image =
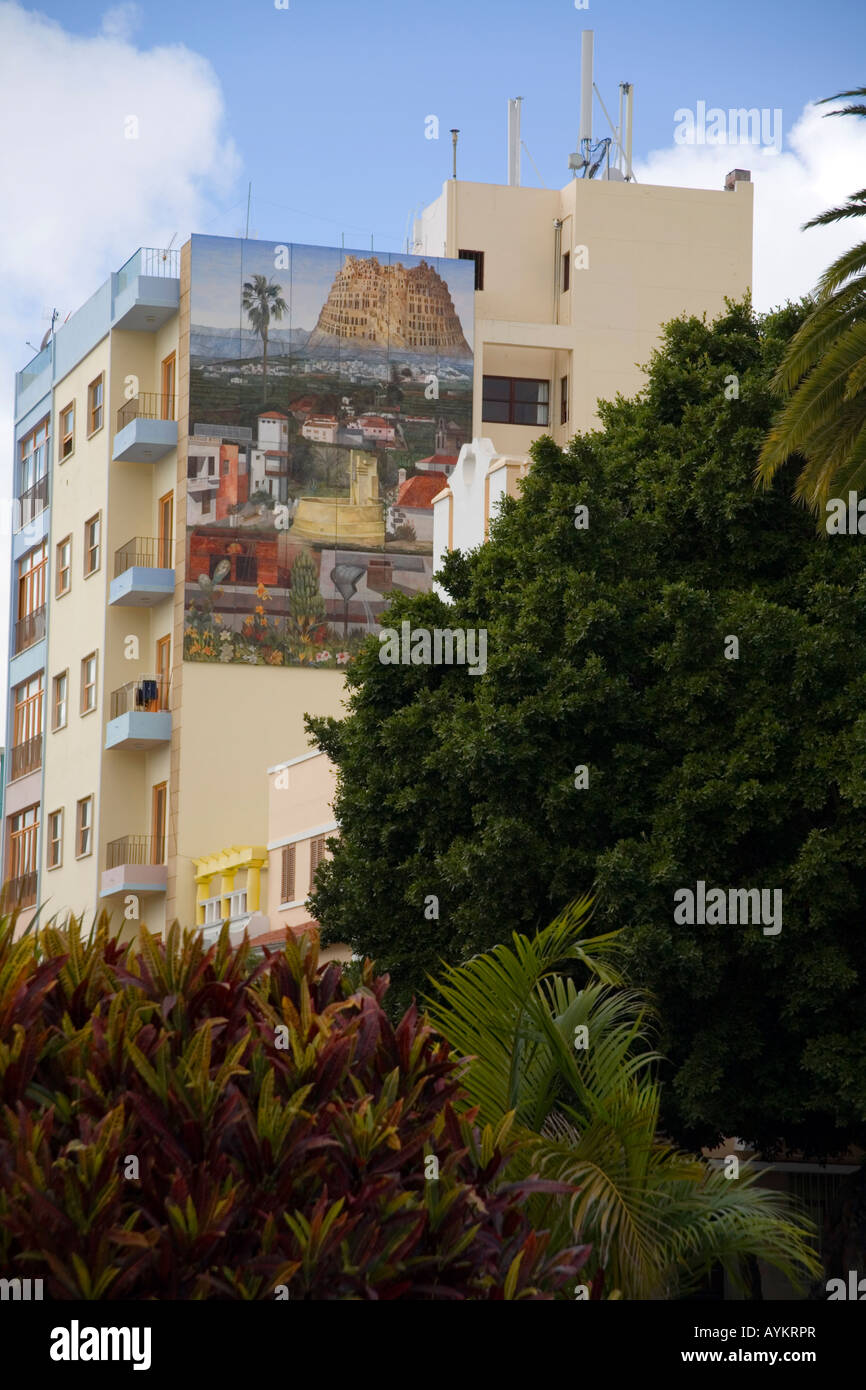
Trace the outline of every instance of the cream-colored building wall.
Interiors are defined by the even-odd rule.
[[[103,788],[99,832],[100,869],[105,867],[107,843],[124,835],[150,835],[152,831],[152,788],[160,782],[169,782],[170,750],[168,745],[148,751],[111,750],[103,754]],[[109,569],[108,584],[114,575],[115,552],[134,538],[155,540],[158,533],[158,498],[174,488],[177,463],[174,449],[156,464],[115,462],[111,464],[106,542]],[[107,724],[111,692],[134,680],[156,674],[156,641],[172,634],[172,602],[170,597],[153,607],[107,606],[106,613],[105,692]],[[134,394],[161,391],[161,360],[177,349],[178,323],[176,314],[157,333],[113,331],[112,335],[111,412],[112,443],[117,430],[117,413]],[[165,923],[165,898],[159,893],[140,896],[139,917],[126,930],[133,933],[143,921],[151,931],[161,931]],[[124,895],[117,895],[105,903],[116,917],[123,909]]]
[[[416,223],[415,253],[457,256],[460,249],[484,252],[484,289],[476,292],[474,437],[489,436],[501,453],[524,452],[537,435],[550,432],[559,443],[597,424],[596,401],[636,392],[645,381],[641,366],[648,362],[663,323],[682,314],[715,314],[723,310],[725,296],[740,296],[751,285],[753,184],[742,180],[731,190],[687,189],[600,180],[571,180],[561,191],[448,181],[441,196]],[[549,426],[505,425],[482,420],[482,380],[484,375],[543,377],[551,382]],[[569,376],[569,419],[560,426],[559,382],[563,374]],[[564,252],[573,257],[569,292],[557,292]],[[588,267],[579,269],[574,257],[575,246],[587,247]],[[445,245],[435,239],[445,228]],[[554,220],[561,222],[558,242]]]
[[[324,753],[314,749],[268,770],[268,821],[267,842],[269,858],[267,912],[274,929],[284,924],[297,927],[310,919],[304,903],[312,888],[311,845],[313,837],[336,834],[333,807],[336,784],[336,769]],[[287,845],[295,846],[295,892],[290,904],[281,902],[282,848]]]
[[[343,716],[344,678],[340,672],[187,662],[183,663],[183,702],[173,710],[173,727],[178,736],[177,805],[176,826],[177,850],[175,890],[167,904],[167,917],[188,925],[194,921],[195,889],[192,860],[213,853],[216,847],[268,842],[268,799],[265,780],[267,769],[281,760],[310,751],[309,738],[303,726],[304,713]]]
[[[103,524],[101,564],[98,572],[84,579],[84,522],[100,510],[105,518],[111,433],[109,337],[105,338],[54,387],[55,419],[71,401],[75,402],[74,453],[61,464],[56,457],[59,437],[53,441],[51,523],[49,542],[50,610],[45,678],[44,741],[44,780],[41,822],[42,897],[48,914],[69,910],[89,916],[97,909],[100,862],[98,836],[102,790],[100,781],[105,705],[105,612],[109,561]],[[94,823],[91,854],[81,859],[75,859],[76,802],[89,794],[94,796]],[[98,653],[96,710],[81,716],[81,659],[94,650]],[[87,386],[101,373],[105,373],[103,427],[87,440]],[[48,820],[51,811],[64,810],[62,867],[47,870]],[[69,593],[56,599],[56,545],[69,534],[72,538],[71,585]],[[52,732],[53,677],[68,669],[67,727]]]

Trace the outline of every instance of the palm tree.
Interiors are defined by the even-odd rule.
[[[862,241],[834,261],[822,276],[812,298],[813,308],[791,340],[773,382],[774,389],[787,400],[766,439],[756,469],[756,481],[766,488],[790,455],[797,453],[805,460],[795,485],[795,496],[821,517],[829,496],[859,487],[866,481],[866,241]],[[804,224],[804,229],[866,215],[866,188],[850,196],[845,204],[828,210]],[[866,105],[862,101],[825,114],[832,116],[845,115],[866,116]],[[866,87],[840,93],[824,102],[866,97]]]
[[[263,349],[263,398],[266,394],[268,337],[271,318],[278,322],[288,310],[288,306],[282,295],[282,287],[274,282],[268,282],[266,275],[254,274],[251,280],[243,283],[242,302],[252,328],[261,337]]]
[[[467,1061],[463,1083],[482,1126],[515,1111],[515,1128],[524,1139],[514,1177],[532,1173],[578,1186],[574,1197],[533,1196],[537,1227],[593,1244],[586,1270],[594,1295],[644,1299],[677,1296],[691,1287],[718,1261],[741,1288],[747,1283],[747,1262],[753,1255],[779,1268],[795,1284],[815,1276],[821,1267],[810,1244],[811,1223],[791,1210],[781,1194],[755,1186],[757,1173],[742,1167],[737,1178],[671,1146],[658,1134],[660,1089],[654,1070],[658,1054],[647,1047],[649,1010],[640,993],[624,989],[613,963],[614,935],[582,940],[591,902],[583,898],[533,939],[514,933],[511,946],[501,945],[456,967],[446,966],[430,1009],[434,1024]]]

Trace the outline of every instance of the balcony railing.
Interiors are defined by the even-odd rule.
[[[171,537],[149,538],[136,536],[115,552],[114,577],[118,577],[128,569],[133,567],[173,569]]]
[[[0,891],[3,906],[7,911],[15,907],[26,907],[35,905],[37,893],[37,872],[33,871],[6,881]]]
[[[174,421],[176,396],[150,392],[143,392],[128,401],[117,411],[117,429],[118,433],[136,419],[161,420]]]
[[[42,733],[27,741],[15,746],[11,749],[10,770],[10,781],[38,770],[42,764]]]
[[[49,479],[47,473],[17,498],[18,508],[16,531],[20,531],[45,510],[48,505],[49,491]]]
[[[128,713],[151,713],[169,710],[169,682],[167,678],[146,676],[127,683],[110,694],[110,719],[114,719]]]
[[[145,835],[126,835],[108,843],[106,847],[106,870],[116,869],[128,865],[155,865],[164,864],[166,859],[166,837],[156,837]]]
[[[17,654],[45,638],[46,618],[46,607],[44,604],[19,620],[15,623],[14,642],[14,653]]]
[[[117,276],[116,293],[120,294],[137,276],[147,276],[165,278],[179,278],[180,258],[180,250],[165,250],[158,248],[148,248],[142,247],[135,252],[119,271]]]

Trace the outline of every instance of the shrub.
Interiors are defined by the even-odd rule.
[[[574,1281],[589,1252],[583,1246],[554,1249],[548,1232],[533,1232],[524,1211],[528,1192],[573,1190],[562,1184],[504,1182],[503,1171],[516,1151],[509,1120],[480,1130],[460,1088],[458,1063],[413,1006],[394,1027],[381,1006],[388,982],[366,965],[356,986],[343,982],[337,963],[319,968],[315,939],[292,940],[259,962],[246,942],[233,950],[226,933],[207,951],[197,934],[173,927],[163,943],[142,930],[140,944],[121,944],[102,919],[88,937],[77,921],[14,938],[14,918],[0,918],[0,1268],[5,1277],[42,1277],[53,1299],[441,1299],[549,1298]]]

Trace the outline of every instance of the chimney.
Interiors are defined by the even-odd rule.
[[[735,185],[739,182],[750,182],[751,178],[750,170],[738,169],[731,170],[726,176],[724,185],[725,191],[735,191]]]
[[[398,490],[401,489],[406,481],[407,473],[406,468],[399,468],[397,478],[398,486]]]

